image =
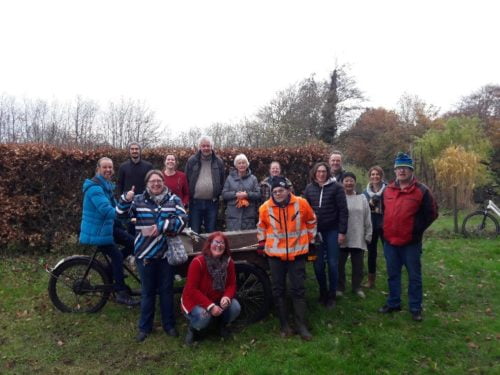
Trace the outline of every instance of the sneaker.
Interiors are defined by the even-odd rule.
[[[394,312],[401,311],[401,307],[399,306],[395,307],[391,307],[387,305],[383,305],[378,311],[380,313],[386,314]]]
[[[338,298],[343,296],[343,292],[339,290],[338,289],[335,293],[336,297]]]
[[[413,311],[411,312],[412,318],[412,320],[418,322],[422,322],[423,319],[421,311]]]
[[[178,337],[179,335],[179,334],[175,327],[172,328],[164,330],[166,334],[172,337]]]
[[[359,297],[363,299],[367,298],[366,297],[365,293],[361,290],[357,290],[356,292],[355,290],[355,294]]]
[[[136,337],[135,339],[137,342],[141,342],[145,340],[146,339],[148,335],[147,333],[143,331],[139,331],[139,332]]]
[[[123,290],[118,292],[117,292],[115,296],[115,301],[120,304],[123,304],[129,306],[135,306],[139,304],[140,304],[140,300],[136,300],[131,297],[127,291]]]

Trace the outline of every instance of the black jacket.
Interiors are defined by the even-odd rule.
[[[305,189],[303,195],[313,209],[317,217],[318,229],[320,231],[331,230],[338,230],[338,232],[344,234],[347,232],[348,212],[346,197],[342,185],[331,180],[329,180],[321,187],[315,182],[308,184]]]
[[[147,173],[153,168],[152,164],[144,160],[140,159],[138,163],[134,163],[130,159],[120,165],[118,173],[118,177],[117,190],[120,195],[125,192],[129,191],[133,185],[135,188],[135,194],[142,194],[145,189],[145,184],[144,180]]]

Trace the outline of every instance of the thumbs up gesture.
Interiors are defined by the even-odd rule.
[[[126,201],[131,202],[133,200],[135,193],[135,186],[132,186],[130,191],[127,192],[125,196]]]

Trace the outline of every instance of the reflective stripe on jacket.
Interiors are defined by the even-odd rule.
[[[257,236],[259,241],[265,240],[265,252],[267,256],[278,257],[286,261],[293,261],[296,256],[307,254],[309,249],[309,243],[313,242],[316,234],[316,217],[309,203],[304,199],[291,194],[290,200],[287,206],[283,207],[279,207],[271,198],[264,203],[259,209],[259,219]]]

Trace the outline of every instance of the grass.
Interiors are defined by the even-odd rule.
[[[47,296],[48,275],[44,270],[45,263],[54,264],[62,254],[51,254],[43,257],[31,255],[7,256],[3,253],[0,265],[0,373],[7,374],[39,373],[44,374],[266,374],[356,374],[360,373],[403,374],[479,374],[500,373],[500,326],[498,315],[500,307],[499,280],[499,240],[466,240],[452,233],[452,218],[444,217],[434,224],[424,242],[423,268],[424,282],[424,322],[413,323],[405,305],[403,312],[385,316],[375,312],[384,302],[387,288],[384,276],[385,269],[383,255],[379,255],[377,289],[367,291],[365,301],[349,294],[339,301],[336,310],[328,311],[316,304],[316,285],[312,269],[308,269],[308,292],[309,318],[314,336],[313,341],[306,343],[295,337],[284,340],[278,337],[278,320],[271,315],[263,321],[247,327],[236,327],[234,340],[222,342],[214,334],[192,348],[185,347],[180,339],[167,337],[158,326],[154,334],[141,344],[133,342],[139,311],[110,302],[98,314],[63,314],[54,309]],[[181,337],[186,331],[185,319],[179,315],[178,320]]]

